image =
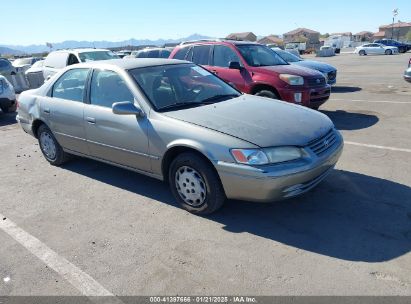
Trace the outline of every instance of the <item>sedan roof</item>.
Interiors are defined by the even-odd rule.
[[[73,65],[72,67],[76,66],[78,67],[82,66],[83,67],[95,68],[96,67],[100,68],[109,67],[117,67],[122,69],[129,70],[137,68],[149,67],[154,66],[168,65],[189,63],[191,62],[172,59],[145,58],[127,58],[125,59],[115,59],[98,61],[94,61]]]

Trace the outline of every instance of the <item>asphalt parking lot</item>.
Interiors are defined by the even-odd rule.
[[[60,168],[50,166],[43,157],[35,139],[25,134],[16,123],[13,114],[0,114],[0,291],[0,295],[188,295],[411,295],[411,85],[401,78],[411,53],[394,56],[361,56],[344,53],[335,57],[317,59],[335,65],[340,72],[330,100],[320,110],[332,119],[346,141],[344,152],[334,172],[313,191],[302,197],[279,203],[263,204],[229,201],[220,212],[209,217],[198,217],[185,212],[176,205],[166,185],[141,175],[86,159],[76,159]]]

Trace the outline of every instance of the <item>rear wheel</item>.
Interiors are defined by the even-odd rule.
[[[392,50],[386,50],[385,53],[385,55],[392,55]]]
[[[217,173],[210,163],[197,154],[191,152],[187,152],[179,155],[174,159],[170,166],[169,175],[169,186],[175,198],[184,209],[192,213],[202,215],[210,214],[218,210],[224,203],[226,199],[225,193]]]
[[[359,53],[360,56],[365,56],[366,54],[367,53],[363,50],[359,51]]]
[[[268,89],[263,89],[265,90],[261,90],[254,94],[257,96],[270,98],[275,99],[280,99],[278,95],[273,91]]]
[[[43,123],[38,129],[37,134],[38,139],[40,148],[43,154],[46,159],[51,165],[58,166],[63,164],[69,160],[69,154],[63,151],[63,150],[59,143],[58,143],[50,129]]]

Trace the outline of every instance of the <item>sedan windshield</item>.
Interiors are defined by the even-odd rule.
[[[272,50],[264,45],[237,45],[238,48],[243,57],[249,65],[255,67],[266,66],[287,65],[288,63]]]
[[[113,53],[114,52],[108,51],[90,51],[92,52],[87,52],[79,53],[80,60],[83,62],[94,61],[107,60],[113,59],[117,59],[121,58]]]
[[[303,60],[299,58],[293,54],[289,52],[279,49],[273,49],[273,51],[277,54],[283,59],[289,63],[301,61]]]
[[[237,97],[241,95],[238,91],[217,77],[201,67],[191,64],[180,64],[176,65],[170,65],[139,68],[130,71],[130,73],[136,81],[144,93],[157,111],[168,111],[183,108],[193,107],[220,102]]]

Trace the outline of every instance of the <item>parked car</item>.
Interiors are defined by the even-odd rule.
[[[16,73],[16,69],[15,68],[10,61],[6,58],[0,58],[0,75],[8,76],[17,74]]]
[[[7,80],[7,78],[1,75],[0,76],[0,107],[3,112],[4,113],[15,112],[16,110],[17,105],[15,92],[13,87],[11,83]]]
[[[44,66],[44,60],[40,60],[33,64],[25,73],[27,79],[30,85],[30,88],[33,89],[40,87],[44,82],[43,70]]]
[[[404,78],[406,81],[411,82],[411,59],[410,57],[408,65],[408,69],[404,72]]]
[[[328,84],[332,85],[336,83],[337,69],[331,65],[322,62],[311,60],[305,60],[279,48],[271,48],[275,52],[283,59],[288,63],[316,70],[322,73],[326,78]]]
[[[170,56],[170,58],[187,60],[203,66],[240,90],[245,93],[271,98],[279,99],[317,109],[330,98],[330,87],[327,83],[323,74],[317,71],[289,64],[269,48],[263,45],[255,43],[238,41],[216,41],[214,42],[202,42],[194,44],[177,47]]]
[[[124,57],[127,58],[167,58],[171,55],[171,51],[165,48],[148,48],[150,49],[145,49],[137,51],[133,51],[131,55]]]
[[[307,46],[305,42],[290,42],[285,45],[285,50],[295,52],[297,51],[300,55],[304,54],[306,52]]]
[[[60,70],[70,65],[76,64],[81,62],[96,61],[114,59],[118,59],[119,57],[109,50],[103,49],[94,49],[84,48],[82,49],[71,49],[54,51],[49,54],[46,58],[44,64],[43,73],[44,79],[48,79],[55,74]]]
[[[118,56],[118,57],[123,58],[126,56],[129,56],[132,52],[133,51],[126,50],[122,50],[114,53]]]
[[[168,182],[175,199],[188,211],[198,214],[209,214],[221,207],[227,198],[263,202],[268,202],[294,197],[312,189],[332,170],[342,151],[343,139],[329,118],[322,113],[276,100],[268,102],[266,98],[242,94],[208,71],[197,65],[184,61],[161,59],[123,59],[104,62],[91,62],[68,67],[38,89],[24,92],[19,96],[19,107],[17,119],[24,131],[36,137],[45,158],[51,165],[60,165],[68,159],[69,154],[83,156],[139,172]]]
[[[355,53],[359,54],[361,56],[370,55],[368,54],[381,55],[389,55],[398,54],[398,48],[396,47],[386,46],[382,44],[375,43],[371,43],[369,44],[365,44],[356,48],[354,52]]]
[[[411,50],[411,44],[400,42],[396,40],[390,39],[383,39],[379,40],[375,40],[374,43],[378,43],[387,46],[397,47],[400,53],[404,53],[410,50]]]
[[[12,63],[14,67],[15,67],[17,71],[25,72],[26,71],[36,62],[40,60],[42,60],[42,58],[34,57],[29,57],[25,58],[19,58],[17,59]]]

